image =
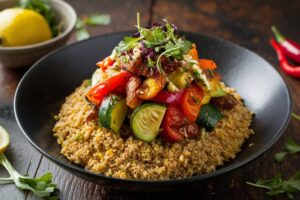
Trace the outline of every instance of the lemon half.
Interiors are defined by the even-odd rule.
[[[0,30],[1,46],[20,46],[33,44],[45,41],[51,39],[52,35],[51,30],[48,23],[44,17],[38,13],[34,11],[28,9],[18,8],[11,8],[3,10],[0,14]]]
[[[0,125],[0,153],[3,153],[6,149],[8,146],[10,142],[9,136],[6,130]]]

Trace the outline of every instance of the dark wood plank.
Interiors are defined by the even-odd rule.
[[[13,112],[13,98],[15,89],[18,82],[21,76],[24,72],[24,70],[13,70],[7,69],[0,65],[0,124],[7,129],[10,134],[11,143],[9,147],[5,153],[8,158],[16,169],[22,174],[27,174],[34,176],[42,156],[35,150],[30,145],[22,134],[15,120]],[[12,183],[11,185],[0,185],[0,199],[4,199],[6,200],[13,199],[25,199],[27,192],[18,191]],[[8,176],[4,169],[1,168],[0,173],[0,177]]]
[[[110,33],[120,31],[133,30],[136,23],[136,13],[139,11],[141,14],[141,22],[143,25],[147,25],[150,19],[149,14],[151,4],[151,0],[141,1],[137,0],[127,1],[117,0],[112,2],[108,0],[103,1],[91,0],[85,3],[79,0],[73,1],[67,1],[74,7],[80,17],[96,12],[105,13],[110,14],[112,18],[112,22],[109,26],[95,27],[87,27],[92,36]],[[47,171],[51,171],[54,175],[55,182],[57,183],[61,191],[60,196],[61,199],[83,200],[84,199],[101,199],[112,196],[104,189],[101,186],[90,183],[79,178],[67,172],[61,168],[52,163],[43,156],[40,167],[38,168],[37,175],[41,175]],[[27,199],[38,199],[34,195],[30,194]],[[75,41],[74,33],[70,39],[70,43]]]

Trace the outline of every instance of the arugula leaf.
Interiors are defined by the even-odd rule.
[[[296,193],[300,192],[300,171],[297,171],[291,178],[286,180],[282,179],[282,178],[281,174],[278,174],[271,179],[267,180],[259,179],[254,183],[250,182],[246,182],[246,184],[256,187],[270,190],[266,192],[267,195],[272,196],[277,196],[280,194],[285,194],[289,197],[287,198],[293,199],[293,194]]]
[[[292,138],[288,138],[285,142],[284,144],[285,148],[290,152],[288,153],[294,154],[300,152],[300,145],[295,142]]]
[[[52,33],[52,37],[54,37],[58,35],[60,31],[58,27],[58,24],[56,20],[55,13],[51,7],[50,6],[48,0],[20,0],[19,4],[18,6],[22,8],[27,9],[33,10],[37,12],[43,16],[49,24]]]
[[[89,25],[96,26],[103,25],[107,25],[111,23],[111,19],[110,15],[104,14],[93,14],[89,15],[85,20],[85,23]]]
[[[285,158],[285,157],[287,154],[287,152],[278,152],[280,153],[276,153],[274,157],[274,159],[278,162],[282,162]]]
[[[56,192],[58,191],[57,186],[57,185],[52,182],[52,174],[49,172],[37,178],[31,178],[27,176],[20,175],[12,166],[11,164],[3,153],[0,153],[0,164],[2,164],[6,169],[10,175],[10,177],[8,178],[0,178],[0,184],[15,183],[16,187],[17,187],[22,190],[29,190],[31,191],[39,197],[44,197],[42,198],[54,200],[58,199]]]

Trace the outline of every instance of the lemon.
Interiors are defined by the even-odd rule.
[[[0,153],[4,152],[8,146],[10,141],[9,138],[9,136],[6,130],[0,125]]]
[[[48,23],[43,16],[36,12],[28,9],[18,8],[10,8],[3,10],[0,14],[0,31],[1,45],[6,46],[20,46],[38,43],[48,40],[52,37],[51,31]]]

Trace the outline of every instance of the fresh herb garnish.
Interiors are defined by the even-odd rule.
[[[86,24],[93,26],[107,25],[111,23],[111,19],[110,15],[106,14],[92,14],[90,15],[86,18],[84,20]]]
[[[269,190],[269,191],[265,193],[268,195],[277,197],[280,194],[287,194],[288,198],[293,199],[293,194],[300,192],[300,171],[297,171],[290,179],[284,180],[281,175],[282,174],[277,174],[276,176],[271,179],[267,180],[259,179],[255,183],[249,182],[245,182],[248,184],[255,187],[262,188]]]
[[[31,178],[27,176],[20,175],[12,166],[11,164],[3,153],[0,153],[0,164],[4,166],[10,175],[10,177],[6,178],[0,178],[0,184],[2,184],[15,183],[16,187],[17,187],[22,190],[29,190],[31,191],[39,197],[46,198],[44,199],[55,200],[59,198],[56,196],[57,186],[57,185],[52,182],[52,174],[49,172],[37,178]]]
[[[280,153],[276,153],[274,157],[274,159],[278,162],[282,162],[285,158],[288,152],[278,152]]]
[[[285,142],[284,144],[285,148],[290,152],[288,153],[294,154],[300,152],[300,145],[295,142],[292,138],[288,138]]]
[[[153,68],[151,67],[155,67],[156,62],[154,61],[149,57],[147,57],[147,66]]]
[[[192,43],[189,41],[175,35],[175,30],[173,25],[166,20],[165,20],[165,26],[158,25],[150,28],[145,28],[141,27],[140,22],[140,15],[141,14],[137,13],[137,28],[139,32],[138,37],[125,37],[119,44],[115,49],[118,54],[120,54],[125,51],[127,51],[137,46],[140,42],[144,44],[146,48],[154,48],[154,52],[158,53],[156,64],[152,63],[149,65],[152,66],[153,65],[157,67],[158,71],[162,74],[165,74],[163,68],[162,70],[161,61],[162,57],[164,56],[168,58],[171,57],[179,59],[182,59],[184,54],[186,54],[192,47]],[[149,63],[147,59],[148,65]]]
[[[77,41],[81,41],[82,40],[87,39],[91,36],[90,35],[87,29],[87,25],[96,26],[106,25],[110,24],[111,20],[111,19],[110,15],[104,14],[91,14],[91,15],[81,18],[83,19],[78,18],[75,26],[76,32],[76,37]]]
[[[300,121],[300,116],[293,112],[292,113],[292,117],[295,118],[295,119]]]
[[[124,38],[115,49],[118,52],[116,53],[120,53],[126,50],[132,49],[133,48],[137,46],[138,45],[138,41],[142,40],[141,39],[141,38],[128,37],[124,37]]]
[[[75,27],[76,31],[76,35],[77,41],[81,41],[82,40],[87,39],[91,36],[90,35],[86,29],[85,24],[81,19],[77,19],[77,21]]]
[[[37,12],[43,16],[49,24],[52,33],[52,37],[56,37],[59,33],[60,29],[59,31],[57,20],[56,22],[55,14],[53,10],[50,6],[48,0],[20,0],[19,4],[18,6],[22,8],[27,9],[33,10],[36,12]]]
[[[294,154],[300,152],[300,145],[295,142],[292,138],[287,138],[289,139],[285,140],[284,145],[285,148],[288,152],[285,151],[281,152],[275,154],[274,159],[279,162],[282,162],[285,158],[285,157],[288,153],[290,154]]]

